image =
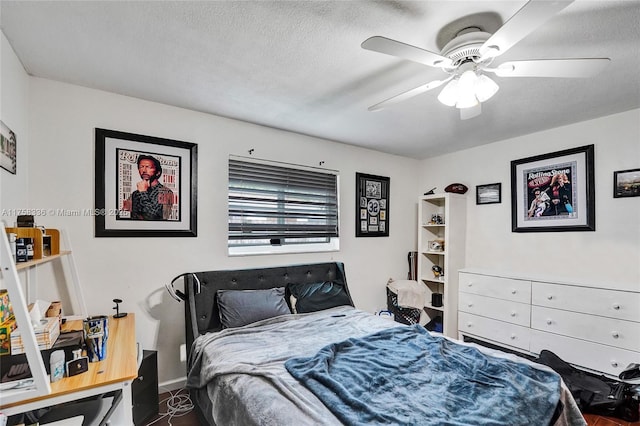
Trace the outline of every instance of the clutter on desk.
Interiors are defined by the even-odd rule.
[[[89,317],[83,320],[83,326],[84,336],[88,358],[90,362],[98,362],[106,359],[107,351],[108,329],[108,317],[103,315]]]
[[[73,359],[66,362],[66,373],[67,377],[71,377],[88,371],[88,366],[89,362],[88,357],[82,355],[82,349],[73,351]]]
[[[112,309],[116,310],[116,314],[115,314],[112,316],[116,319],[122,318],[127,316],[127,313],[125,312],[120,312],[119,309],[119,304],[122,303],[122,300],[117,298],[112,301],[116,304]]]
[[[40,350],[51,349],[60,335],[61,327],[61,301],[49,302],[38,300],[28,306],[28,312],[36,338],[37,343]],[[20,326],[13,330],[10,336],[11,355],[15,355],[20,354],[25,352]]]
[[[63,350],[56,350],[50,354],[49,362],[50,366],[50,380],[52,383],[62,379],[64,377],[65,369],[65,354]]]

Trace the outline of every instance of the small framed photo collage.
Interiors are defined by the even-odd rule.
[[[389,194],[390,178],[360,173],[356,173],[356,237],[376,237],[389,235]]]

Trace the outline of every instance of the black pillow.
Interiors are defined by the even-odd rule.
[[[292,283],[287,285],[287,292],[296,298],[296,302],[295,308],[297,313],[304,313],[317,311],[345,305],[351,306],[352,303],[344,285],[331,281],[316,283]]]
[[[217,299],[221,323],[224,328],[229,328],[240,327],[261,320],[277,316],[291,313],[287,304],[284,298],[285,291],[284,287],[261,290],[217,290]]]

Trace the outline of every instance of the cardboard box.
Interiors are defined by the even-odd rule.
[[[0,355],[6,355],[11,354],[11,337],[12,333],[16,328],[16,324],[15,319],[10,319],[0,324]]]

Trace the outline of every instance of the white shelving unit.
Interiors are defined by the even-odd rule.
[[[17,327],[21,329],[21,334],[29,367],[32,373],[33,381],[11,388],[11,384],[2,384],[2,405],[43,396],[51,393],[51,388],[37,343],[35,334],[32,327],[27,305],[30,301],[30,287],[37,284],[35,276],[35,272],[39,265],[66,258],[69,262],[71,273],[71,284],[75,298],[72,302],[74,313],[87,317],[87,311],[71,250],[61,251],[55,254],[16,264],[9,244],[7,232],[3,223],[0,239],[0,267],[2,279],[2,287],[7,289],[16,321]],[[21,272],[26,274],[27,285],[23,285],[20,276]],[[65,243],[68,248],[68,242],[65,238]]]
[[[427,287],[427,296],[425,311],[430,320],[440,315],[443,320],[443,334],[453,338],[457,338],[458,270],[464,266],[465,252],[466,206],[466,196],[450,193],[421,196],[419,200],[418,225],[418,280]],[[434,293],[442,294],[443,306],[437,307],[430,304]],[[433,271],[434,266],[439,267],[442,272],[439,276]]]

